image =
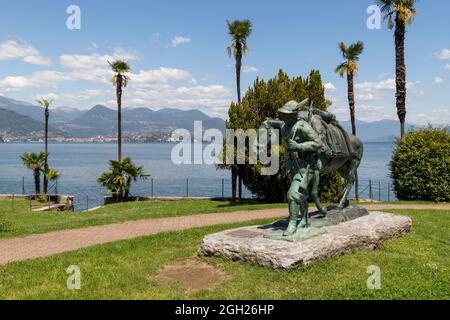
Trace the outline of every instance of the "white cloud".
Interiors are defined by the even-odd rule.
[[[86,89],[88,90],[84,90],[75,92],[64,93],[60,95],[61,100],[67,101],[70,102],[77,102],[81,101],[90,100],[106,94],[112,94],[113,90],[90,89]]]
[[[334,84],[330,82],[326,83],[325,82],[324,87],[325,89],[331,91],[335,91],[337,90]]]
[[[392,72],[383,72],[379,74],[378,77],[378,78],[383,79],[387,78],[391,78],[395,76]]]
[[[380,100],[386,98],[388,94],[391,94],[391,91],[395,91],[396,87],[396,79],[392,78],[391,78],[377,82],[365,82],[359,83],[355,85],[356,98],[363,101],[371,101]],[[407,88],[413,95],[424,96],[426,93],[418,88],[422,83],[421,81],[417,81],[413,82],[407,82]]]
[[[356,84],[355,87],[358,90],[365,92],[372,92],[380,90],[395,90],[395,79],[391,78],[390,79],[379,81],[381,82],[364,82]]]
[[[420,96],[424,96],[426,95],[425,91],[421,90],[412,90],[412,93],[415,95]]]
[[[125,50],[121,48],[116,48],[112,54],[108,55],[100,55],[95,53],[90,55],[76,55],[62,54],[60,57],[60,64],[64,67],[72,69],[91,69],[97,67],[101,67],[105,69],[109,69],[108,61],[118,60],[118,59],[130,61],[139,59],[138,55],[134,52]]]
[[[110,81],[112,74],[108,62],[120,59],[121,60],[131,61],[140,59],[137,53],[133,51],[128,51],[121,48],[116,48],[112,54],[100,55],[96,53],[88,55],[76,55],[62,54],[59,59],[62,67],[73,70],[68,74],[72,80],[90,81],[107,83]]]
[[[252,66],[248,66],[244,65],[242,69],[243,72],[246,73],[256,73],[260,70],[257,68]]]
[[[382,98],[372,93],[360,93],[355,95],[356,100],[367,101],[373,101],[382,99]]]
[[[407,120],[410,123],[422,125],[430,124],[437,125],[450,125],[450,107],[445,108],[433,108],[430,112],[424,113],[414,114],[410,114]]]
[[[42,71],[40,72],[36,72],[32,74],[23,76],[9,76],[4,78],[0,80],[0,92],[10,92],[19,91],[32,88],[56,88],[57,82],[62,81],[66,81],[73,80],[66,74],[61,72],[53,71]]]
[[[54,93],[48,93],[46,94],[39,94],[35,96],[35,100],[39,100],[43,98],[47,99],[54,100],[54,101],[59,99],[61,97],[58,94]]]
[[[88,46],[87,50],[90,51],[96,51],[99,47],[97,43],[93,42]]]
[[[395,108],[389,107],[382,105],[358,104],[356,106],[356,119],[367,122],[371,122],[390,119],[391,120],[397,119],[396,112]],[[349,121],[350,117],[350,112],[348,106],[339,106],[335,107],[331,107],[330,111],[336,114],[338,120],[343,121]]]
[[[136,74],[131,74],[130,77],[133,82],[138,84],[143,85],[151,83],[166,83],[173,80],[192,80],[190,73],[184,70],[173,68],[160,67],[159,69],[151,70],[142,70]]]
[[[52,64],[51,60],[40,55],[39,51],[33,47],[25,43],[20,43],[16,41],[12,40],[8,40],[0,44],[0,60],[10,60],[21,59],[25,62],[30,64],[48,66]]]
[[[171,44],[174,48],[180,45],[190,43],[192,42],[190,38],[185,37],[181,36],[176,36],[171,40]]]
[[[138,55],[132,52],[117,49],[111,54],[102,55],[95,53],[84,55],[74,55],[64,54],[60,56],[60,65],[64,68],[63,71],[45,71],[19,76],[13,76],[0,79],[0,93],[24,91],[32,89],[57,89],[46,95],[54,97],[58,104],[80,108],[87,107],[100,103],[110,106],[115,106],[115,96],[113,88],[110,84],[112,73],[108,64],[108,60],[119,59],[125,56],[130,59],[138,59]],[[148,107],[155,109],[170,107],[185,109],[198,109],[210,115],[226,118],[228,108],[233,97],[233,90],[218,84],[206,85],[201,85],[189,71],[180,69],[167,67],[160,67],[155,69],[143,70],[129,73],[130,83],[124,92],[124,107]],[[90,85],[89,89],[76,92],[62,92],[58,87],[66,82],[72,82],[86,85],[87,80],[102,87],[94,88]]]
[[[443,49],[437,54],[439,59],[442,60],[449,60],[450,58],[450,50],[446,48]]]
[[[444,83],[444,79],[443,79],[440,77],[435,77],[433,81],[433,84],[442,84]]]
[[[113,53],[112,56],[114,60],[120,59],[121,60],[130,61],[139,60],[140,57],[139,56],[137,52],[124,49],[119,47],[120,48],[116,48]]]
[[[450,71],[450,64],[446,64],[445,69],[446,69]]]

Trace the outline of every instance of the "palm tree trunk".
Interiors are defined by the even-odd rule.
[[[240,43],[238,41],[236,48],[237,52],[236,57],[236,80],[237,92],[238,102],[240,105],[241,101],[241,79],[242,57],[242,48]],[[234,186],[234,192],[233,196],[234,202],[236,199],[236,178],[238,175],[238,184],[239,188],[238,192],[239,200],[242,200],[242,181],[241,176],[237,174],[237,170],[235,170],[234,175],[234,182],[233,180]]]
[[[242,198],[243,184],[242,179],[240,175],[238,175],[238,194],[239,200],[242,200]]]
[[[237,52],[236,57],[236,78],[237,94],[238,102],[240,105],[241,101],[241,79],[242,59],[242,49],[240,45],[238,44],[236,48]]]
[[[350,114],[352,129],[352,134],[356,136],[356,128],[355,109],[354,86],[354,78],[352,74],[348,74],[350,75],[347,75],[348,87],[348,100],[349,104]]]
[[[127,179],[126,185],[126,189],[124,194],[124,198],[126,201],[129,197],[130,192],[131,184],[132,179],[129,176]]]
[[[236,169],[233,165],[231,169],[232,181],[232,202],[236,202],[236,196],[237,182],[237,178]]]
[[[405,134],[406,107],[406,76],[405,53],[405,46],[404,44],[406,27],[404,21],[401,20],[397,13],[396,20],[395,38],[396,58],[396,101],[397,113],[400,121],[401,131],[401,138],[403,138]]]
[[[116,92],[117,99],[118,113],[118,161],[122,161],[122,92],[123,80],[122,75],[119,74],[117,77]]]
[[[349,104],[350,114],[352,129],[352,133],[355,137],[357,135],[356,128],[355,106],[354,87],[354,78],[353,74],[349,74],[347,75],[348,87],[348,98]],[[359,200],[359,183],[358,174],[356,170],[355,173],[355,197],[358,202]]]
[[[44,136],[45,134],[44,141],[44,151],[47,155],[48,153],[48,137],[49,117],[49,112],[48,108],[45,108],[45,129]],[[48,180],[44,173],[44,182],[43,184],[44,194],[47,194],[48,192]],[[46,156],[44,167],[45,173],[48,169],[48,160]]]
[[[34,169],[34,177],[35,187],[35,191],[36,195],[39,195],[40,193],[40,173],[39,169]]]

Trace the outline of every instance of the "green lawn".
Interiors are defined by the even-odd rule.
[[[7,230],[0,233],[0,238],[4,238],[22,235],[50,232],[51,231],[76,228],[122,222],[133,220],[181,216],[196,214],[223,212],[230,212],[242,210],[255,210],[282,207],[286,204],[259,204],[255,202],[246,202],[239,204],[233,204],[227,201],[199,200],[167,201],[136,202],[110,205],[88,213],[43,213],[29,212],[27,201],[21,200],[15,200],[15,211],[12,210],[12,204],[11,200],[0,200],[0,215],[3,215],[8,221],[13,222],[13,226]]]
[[[395,210],[395,214],[409,215],[413,220],[413,232],[409,236],[388,242],[377,251],[359,251],[322,261],[309,267],[301,267],[291,271],[275,271],[247,263],[231,262],[216,258],[201,258],[212,264],[222,266],[228,275],[226,280],[218,289],[187,294],[181,286],[174,285],[169,288],[161,288],[153,277],[162,266],[181,258],[196,255],[196,250],[204,235],[233,227],[251,224],[250,223],[213,227],[168,233],[94,247],[47,258],[12,264],[0,267],[0,299],[210,299],[450,299],[450,211],[425,211]],[[71,264],[80,266],[82,274],[82,290],[72,292],[66,288],[67,275],[66,270]],[[368,290],[366,284],[368,276],[367,267],[375,264],[381,268],[381,290]]]

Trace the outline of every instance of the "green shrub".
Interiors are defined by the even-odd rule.
[[[39,196],[35,199],[40,203],[46,203],[50,202],[49,196],[41,195],[42,196]]]
[[[321,202],[326,203],[338,203],[342,197],[345,186],[344,182],[339,173],[335,172],[335,173],[321,175],[319,187],[318,189]]]
[[[450,136],[447,130],[433,128],[430,127],[408,133],[402,140],[398,140],[390,164],[391,175],[394,181],[395,192],[399,200],[407,200],[450,201]]]

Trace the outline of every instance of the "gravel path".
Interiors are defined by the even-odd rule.
[[[102,244],[156,234],[161,232],[176,231],[209,226],[236,223],[268,218],[279,218],[287,215],[287,209],[274,209],[251,211],[242,211],[231,213],[221,213],[194,215],[188,216],[134,221],[100,226],[89,227],[80,229],[66,230],[8,239],[0,240],[0,265],[13,262],[44,257],[88,247],[98,244]],[[391,209],[423,209],[450,210],[450,205],[401,205],[371,204],[363,206],[372,211]]]

